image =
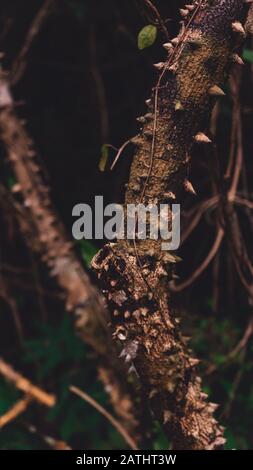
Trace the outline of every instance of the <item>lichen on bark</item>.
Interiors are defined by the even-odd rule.
[[[133,241],[119,240],[114,244],[107,244],[93,260],[93,268],[97,275],[111,313],[115,339],[121,343],[123,355],[127,361],[133,363],[155,416],[159,419],[175,449],[201,449],[212,450],[221,448],[225,441],[223,434],[224,428],[219,425],[213,415],[217,406],[206,401],[207,396],[201,392],[201,382],[196,369],[198,362],[192,355],[180,330],[180,320],[176,318],[171,305],[171,295],[169,291],[169,281],[173,278],[176,258],[171,254],[161,249],[161,240],[138,240]],[[206,134],[210,113],[217,98],[223,94],[222,88],[227,79],[233,61],[238,61],[238,49],[244,36],[244,31],[241,25],[245,20],[248,6],[241,0],[215,0],[195,2],[186,19],[177,38],[173,41],[174,47],[167,45],[168,55],[164,63],[158,63],[159,79],[147,103],[149,110],[141,119],[142,127],[139,135],[132,140],[136,147],[125,197],[125,211],[128,204],[157,204],[171,202],[181,202],[184,189],[192,190],[188,177],[190,170],[190,155],[193,144],[210,144],[210,139]],[[171,213],[167,223],[171,224]]]

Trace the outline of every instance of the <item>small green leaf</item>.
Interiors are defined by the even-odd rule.
[[[107,144],[103,144],[101,148],[101,156],[99,164],[99,170],[104,173],[106,165],[109,155],[109,151],[108,146]]]
[[[243,59],[247,60],[248,62],[253,63],[253,51],[248,49],[244,49],[243,54]]]
[[[138,37],[138,47],[140,50],[144,49],[153,45],[156,39],[157,35],[157,29],[155,26],[151,25],[147,25],[139,32]]]
[[[81,255],[83,259],[87,266],[90,266],[90,263],[92,259],[98,251],[98,248],[93,245],[90,241],[86,240],[82,240],[79,242],[79,246],[81,250]]]

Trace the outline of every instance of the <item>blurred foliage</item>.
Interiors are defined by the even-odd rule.
[[[211,402],[223,404],[217,410],[216,415],[219,419],[226,427],[227,449],[248,449],[252,448],[253,441],[252,422],[253,400],[253,387],[252,383],[253,365],[253,345],[251,339],[235,356],[231,357],[231,353],[243,336],[245,330],[229,319],[220,319],[214,316],[206,319],[197,319],[193,324],[194,332],[191,343],[193,348],[197,355],[201,360],[201,376],[203,380],[204,389],[209,395]]]
[[[27,429],[28,425],[36,426],[39,430],[41,435],[51,435],[55,438],[67,441],[70,446],[73,442],[76,447],[93,449],[124,448],[125,444],[112,426],[95,410],[79,398],[70,393],[69,386],[73,384],[83,389],[102,405],[110,409],[107,396],[96,378],[96,368],[92,354],[75,335],[69,317],[65,317],[55,325],[36,325],[32,340],[25,341],[21,350],[18,352],[22,358],[19,364],[25,371],[29,370],[35,383],[41,384],[49,391],[53,391],[57,396],[57,403],[55,407],[49,410],[38,405],[34,404],[16,421],[5,427],[0,434],[0,449],[13,448],[33,449],[43,447],[43,440],[36,436],[32,436]],[[16,401],[20,395],[15,389],[0,378],[0,414],[6,412]]]

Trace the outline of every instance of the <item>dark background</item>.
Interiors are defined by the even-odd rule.
[[[82,202],[93,204],[95,195],[103,195],[106,202],[123,202],[124,186],[128,178],[132,149],[127,147],[113,173],[108,170],[116,152],[111,148],[105,173],[98,170],[102,145],[108,143],[118,147],[139,131],[136,118],[146,110],[145,104],[157,75],[152,64],[165,58],[165,51],[161,46],[165,39],[160,31],[154,45],[142,51],[137,48],[137,36],[142,27],[155,20],[141,0],[60,0],[40,32],[30,51],[25,75],[14,91],[19,115],[27,121],[27,127],[37,146],[52,192],[54,203],[70,233],[73,221],[71,213],[73,205]],[[92,352],[77,338],[55,290],[40,264],[25,247],[15,221],[15,214],[6,200],[1,200],[1,233],[0,354],[34,382],[57,394],[59,404],[50,412],[37,405],[32,405],[27,412],[0,432],[0,448],[23,449],[46,448],[43,436],[50,434],[66,441],[75,448],[100,449],[123,448],[125,444],[114,429],[95,411],[68,391],[69,384],[78,385],[110,410],[110,405],[100,383],[96,381],[96,368]],[[216,415],[226,426],[227,448],[250,449],[253,444],[252,424],[253,401],[252,370],[252,344],[250,339],[245,348],[231,361],[227,356],[242,337],[252,313],[252,304],[239,281],[225,243],[220,251],[217,277],[217,263],[212,264],[193,286],[175,298],[175,307],[183,309],[185,330],[193,337],[193,348],[202,360],[201,370],[205,388],[211,395],[211,400],[222,404]],[[31,21],[42,3],[38,0],[0,0],[0,48],[6,53],[2,66],[8,70],[20,50]],[[208,211],[188,242],[183,246],[179,254],[185,259],[178,271],[182,279],[186,278],[202,260],[213,242],[214,232],[214,217],[212,211]],[[243,69],[243,84],[240,97],[243,114],[245,172],[252,192],[252,67],[249,59]],[[188,195],[185,202],[186,210],[212,194],[213,163],[210,152],[194,149],[192,157],[191,179],[198,193],[197,201]],[[217,146],[222,169],[227,160],[231,119],[231,100],[227,86],[227,96],[222,102],[218,123]],[[155,3],[166,22],[170,36],[174,38],[180,18],[178,8],[183,6],[183,2],[176,0],[157,0]],[[0,414],[4,413],[17,399],[19,394],[0,377]],[[1,150],[0,171],[0,184],[9,187],[13,184],[13,177]],[[90,256],[98,250],[99,244],[82,242],[75,247],[86,265]],[[248,214],[241,211],[240,219],[249,249],[253,243]],[[159,449],[167,445],[158,426],[154,425],[154,448]],[[21,336],[9,299],[15,303],[22,329]],[[37,426],[36,434],[29,431],[29,425]],[[244,48],[251,50],[251,44],[249,39]]]

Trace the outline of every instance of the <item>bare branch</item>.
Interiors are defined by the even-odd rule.
[[[30,396],[29,395],[15,403],[12,408],[5,413],[5,414],[0,417],[0,428],[2,428],[14,420],[20,415],[24,412],[25,412],[32,400]]]
[[[13,383],[15,387],[31,397],[40,403],[49,407],[53,407],[57,401],[55,396],[44,391],[40,388],[34,385],[27,379],[13,369],[10,365],[0,358],[0,372],[4,377],[5,379]]]
[[[27,59],[28,54],[33,43],[36,37],[40,31],[42,26],[54,5],[56,0],[45,0],[41,8],[38,12],[33,21],[27,34],[23,45],[18,55],[13,64],[10,80],[11,84],[14,85],[21,79],[24,73],[26,67]]]
[[[123,438],[132,450],[138,450],[137,444],[136,443],[127,432],[119,422],[103,407],[96,401],[86,393],[78,388],[74,386],[70,386],[70,391],[78,396],[95,408],[98,412],[102,415],[110,422]]]

